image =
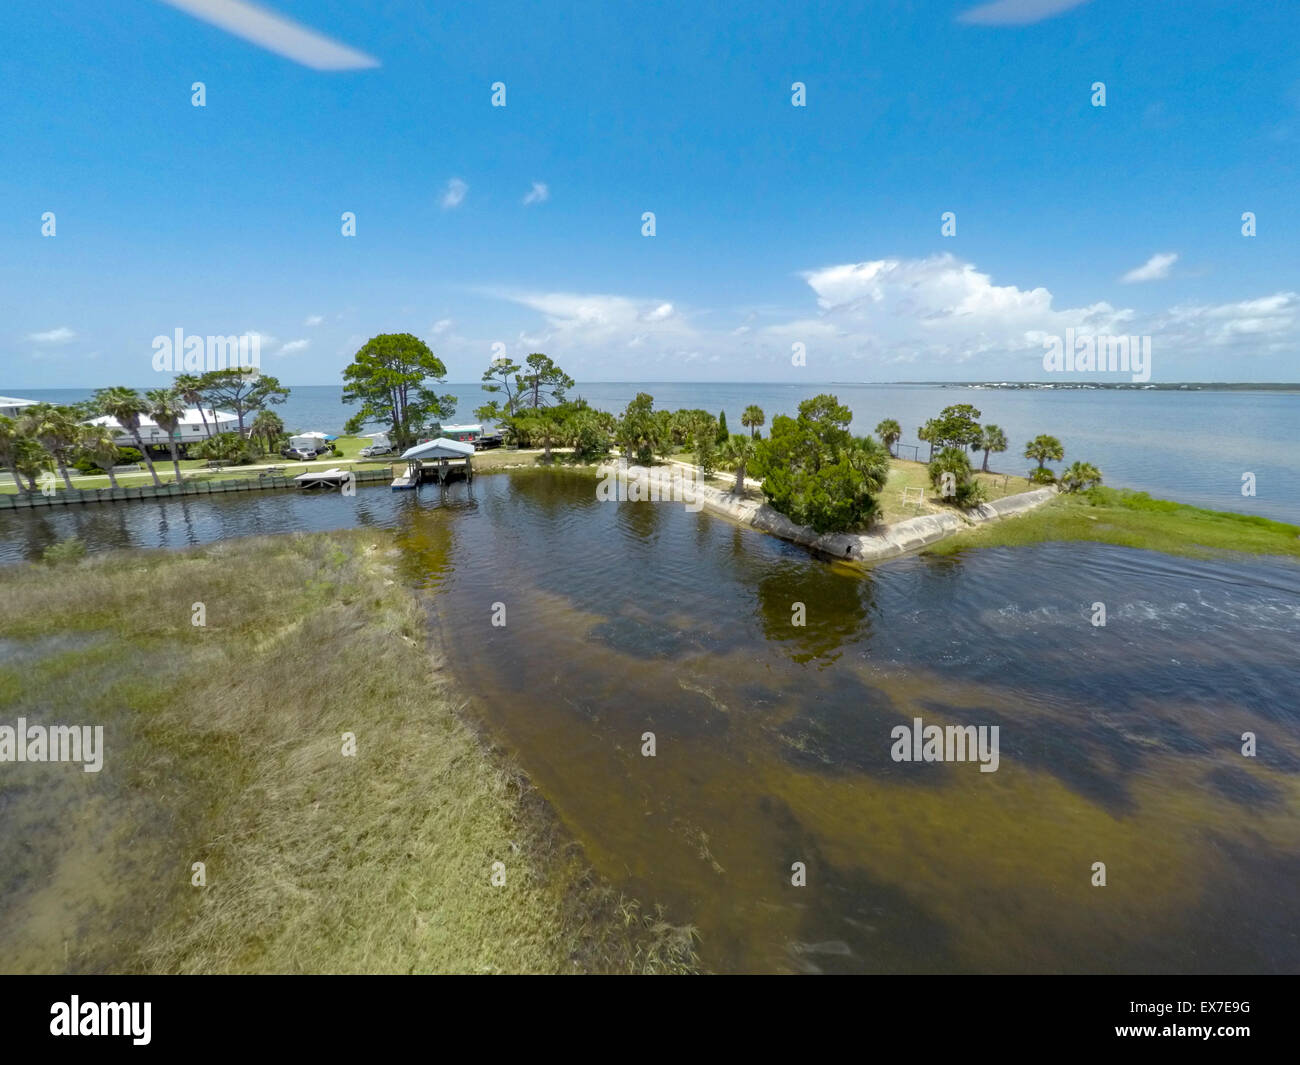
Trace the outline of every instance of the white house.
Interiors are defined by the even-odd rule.
[[[235,414],[209,409],[200,412],[196,407],[184,410],[175,435],[176,442],[182,444],[196,443],[218,433],[237,431],[238,419]],[[140,438],[147,447],[165,448],[168,444],[168,435],[150,418],[141,414],[139,428]],[[84,424],[107,426],[113,431],[119,445],[124,447],[135,446],[134,437],[111,416],[105,415],[90,420]]]
[[[37,401],[11,397],[0,396],[0,416],[15,418],[19,416],[24,408],[35,405]]]

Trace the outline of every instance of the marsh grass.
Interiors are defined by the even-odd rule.
[[[945,556],[972,547],[1021,546],[1047,541],[1093,541],[1190,557],[1208,558],[1230,553],[1262,554],[1300,558],[1300,527],[1257,516],[1207,510],[1167,500],[1153,499],[1148,494],[1101,486],[1079,495],[1062,495],[1047,505],[1018,516],[991,522],[931,546],[925,553]]]
[[[25,566],[0,572],[0,636],[21,642],[78,636],[76,647],[0,671],[5,718],[106,724],[105,764],[99,775],[48,764],[19,780],[12,765],[0,782],[0,804],[13,814],[0,837],[0,955],[10,970],[34,972],[682,972],[695,968],[694,933],[625,898],[596,878],[526,778],[468,724],[467,699],[447,676],[423,602],[396,577],[397,550],[387,532],[359,531],[232,541],[180,553],[120,552],[61,567]],[[206,863],[206,887],[190,886],[194,861]],[[356,736],[356,756],[342,756],[344,732]],[[491,885],[492,865],[505,865],[506,886]],[[206,627],[190,624],[196,602],[206,608]]]

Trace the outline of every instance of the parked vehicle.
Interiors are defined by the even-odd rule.
[[[334,438],[319,432],[306,432],[290,436],[287,448],[281,453],[287,458],[293,458],[305,460],[332,454],[335,450],[333,442]]]
[[[391,446],[387,444],[376,443],[365,447],[360,450],[359,455],[365,457],[373,457],[392,454],[394,450]]]

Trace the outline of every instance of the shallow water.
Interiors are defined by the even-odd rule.
[[[417,494],[363,488],[354,498],[267,493],[7,516],[11,560],[75,530],[92,546],[176,546],[256,533],[370,524],[398,529],[411,581],[428,590],[455,669],[494,739],[513,751],[600,871],[630,895],[665,904],[671,919],[696,925],[706,966],[737,971],[1268,972],[1300,970],[1300,739],[1298,735],[1300,567],[1279,561],[1198,562],[1094,544],[987,550],[944,559],[905,558],[863,573],[813,560],[801,549],[675,504],[598,503],[589,473],[522,471]],[[999,727],[1000,766],[893,761],[891,729],[919,717],[926,723]],[[1240,755],[1243,732],[1258,735],[1258,757]],[[1107,886],[1092,887],[1093,862],[1106,863]],[[805,863],[807,886],[791,885],[793,863]],[[1107,606],[1106,627],[1090,624],[1096,602]],[[641,754],[646,731],[655,733],[655,757]]]
[[[451,520],[449,565],[435,575],[445,638],[477,703],[608,877],[700,927],[705,963],[716,969],[818,971],[1293,971],[1300,967],[1300,750],[1297,728],[1300,567],[1262,562],[1202,563],[1098,545],[1056,545],[889,563],[866,576],[818,563],[794,547],[671,504],[598,504],[582,475],[526,475],[481,481],[476,521]],[[999,726],[1000,769],[980,774],[977,764],[895,763],[889,730],[916,717],[935,723]],[[1258,733],[1259,757],[1241,757],[1241,734]],[[807,887],[791,886],[792,863],[806,863]],[[1106,862],[1107,887],[1090,886],[1095,861]],[[423,511],[411,529],[445,522],[437,511]],[[1091,625],[1093,602],[1107,604],[1107,626]],[[491,626],[493,603],[506,604],[506,627]],[[641,755],[644,732],[655,733],[656,756]],[[806,626],[792,625],[793,603],[806,604]],[[409,556],[416,580],[423,569],[418,549]]]

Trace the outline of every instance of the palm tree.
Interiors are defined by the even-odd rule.
[[[79,427],[72,411],[68,408],[46,403],[40,403],[24,410],[22,417],[22,423],[28,435],[36,440],[54,459],[67,488],[73,490],[67,463],[79,436]]]
[[[1049,435],[1039,435],[1028,443],[1024,453],[1024,457],[1038,460],[1038,469],[1043,469],[1045,462],[1049,460],[1058,461],[1062,460],[1064,455],[1063,447],[1058,439]]]
[[[870,436],[854,439],[846,450],[845,455],[850,465],[864,477],[864,490],[873,497],[882,491],[891,472],[890,461],[890,453],[886,447]]]
[[[756,405],[749,405],[744,410],[741,417],[741,425],[751,429],[751,437],[756,439],[759,435],[759,430],[765,423],[765,412]]]
[[[82,425],[77,444],[78,450],[107,473],[111,486],[115,489],[119,487],[113,468],[116,462],[118,450],[116,439],[112,431],[107,426],[100,424]]]
[[[190,374],[181,374],[175,378],[173,388],[186,403],[194,405],[199,411],[206,438],[210,439],[213,434],[208,425],[203,405],[205,399],[202,388],[202,381],[199,376]]]
[[[1102,482],[1102,473],[1091,463],[1075,462],[1062,473],[1060,480],[1061,487],[1068,493],[1077,492],[1091,488]]]
[[[731,434],[722,446],[721,454],[725,467],[736,469],[736,477],[733,493],[742,496],[744,489],[746,466],[756,458],[757,447],[753,437],[747,437],[743,434]]]
[[[932,436],[932,428],[934,421],[933,419],[928,421],[917,430],[917,436],[919,440],[930,444],[929,455],[926,463],[933,461],[934,457],[934,440]]]
[[[139,431],[141,416],[148,411],[149,405],[135,390],[120,386],[95,390],[94,401],[97,409],[116,420],[121,428],[130,433],[143,457],[155,486],[162,487],[151,457],[143,442]]]
[[[180,467],[176,442],[177,431],[183,419],[184,407],[178,402],[180,398],[172,388],[161,388],[148,391],[145,395],[149,405],[148,414],[167,435],[169,450],[175,473],[175,482],[178,486],[183,480]]]
[[[264,453],[273,453],[275,441],[285,433],[285,427],[283,421],[274,411],[262,410],[255,417],[249,432],[250,438],[262,441]]]
[[[876,435],[889,451],[894,456],[894,446],[901,437],[901,427],[898,421],[890,417],[881,421],[877,426],[875,430]]]
[[[561,440],[561,428],[554,416],[547,408],[539,407],[534,413],[515,419],[515,424],[520,432],[528,437],[530,444],[540,443],[544,450],[541,462],[549,464],[552,460],[552,447]]]
[[[30,443],[29,439],[23,434],[18,423],[10,417],[0,415],[0,462],[12,473],[17,490],[20,494],[29,492],[30,488],[24,486],[20,470],[20,460],[24,447]]]
[[[973,450],[983,450],[984,454],[982,472],[989,472],[988,463],[990,452],[1002,453],[1008,449],[1008,442],[1005,432],[998,426],[990,424],[981,428],[979,441],[975,444]]]

